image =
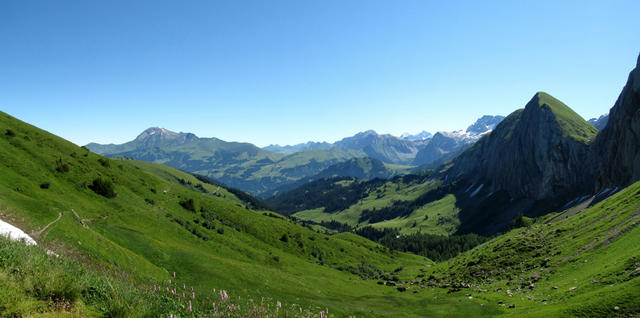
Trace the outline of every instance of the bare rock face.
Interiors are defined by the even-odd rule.
[[[630,74],[627,83],[618,98],[614,106],[610,111],[608,124],[597,137],[594,146],[594,150],[600,164],[599,175],[596,185],[596,191],[608,187],[625,186],[640,179],[640,55],[636,67]]]
[[[153,127],[141,133],[135,140],[138,148],[164,147],[181,145],[192,141],[196,141],[198,137],[191,133],[178,133],[167,130],[163,128]]]
[[[586,171],[594,171],[584,167],[589,161],[589,138],[598,131],[558,100],[545,93],[540,92],[535,94],[523,109],[515,111],[497,126],[493,132],[481,139],[468,150],[453,161],[453,166],[446,173],[455,179],[465,179],[475,184],[484,184],[491,192],[506,191],[511,198],[526,198],[540,200],[585,189],[589,191],[589,187],[585,187],[583,183],[593,177]],[[580,130],[588,126],[594,130],[584,133]]]

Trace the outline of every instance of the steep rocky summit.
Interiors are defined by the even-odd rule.
[[[190,133],[178,133],[162,128],[154,127],[146,130],[139,135],[135,140],[140,148],[158,147],[167,147],[181,145],[198,139],[197,135]]]
[[[479,119],[473,124],[468,127],[466,131],[473,135],[480,135],[493,130],[505,117],[497,115],[497,116],[485,115]]]
[[[477,185],[484,184],[488,192],[506,191],[511,198],[526,198],[541,200],[560,195],[585,191],[584,181],[589,180],[592,169],[584,169],[589,159],[589,141],[597,134],[597,130],[564,104],[546,93],[537,92],[523,109],[515,111],[497,126],[493,132],[482,138],[467,151],[453,161],[453,166],[446,172],[447,176],[466,180]]]

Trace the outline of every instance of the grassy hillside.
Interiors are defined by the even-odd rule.
[[[449,261],[437,265],[429,275],[429,284],[441,287],[463,297],[469,296],[486,304],[501,304],[510,316],[553,317],[636,317],[640,312],[640,247],[637,243],[640,239],[640,182],[611,197],[584,210],[589,202],[560,213],[554,213],[539,219],[531,225],[514,230]]]
[[[422,233],[440,235],[451,235],[457,231],[459,225],[457,199],[454,195],[440,195],[438,189],[440,182],[430,182],[426,176],[407,175],[393,178],[389,180],[360,180],[353,178],[337,178],[314,181],[289,192],[266,201],[271,207],[280,212],[292,215],[297,218],[318,223],[323,222],[335,221],[356,227],[372,226],[379,229],[396,228],[403,234]]]
[[[539,92],[536,94],[539,107],[547,106],[551,109],[560,125],[563,130],[563,134],[586,143],[588,141],[598,133],[598,130],[569,107],[560,101],[548,94],[543,92]]]
[[[172,171],[162,179],[146,172],[152,170],[158,176],[162,168],[107,159],[4,114],[0,114],[0,218],[30,232],[40,244],[61,255],[105,272],[126,273],[139,281],[167,281],[174,271],[183,283],[194,287],[197,294],[208,294],[213,288],[229,290],[235,295],[257,299],[264,297],[313,309],[316,313],[327,307],[335,315],[412,317],[437,314],[460,315],[467,313],[491,314],[496,308],[481,308],[478,303],[457,304],[455,300],[443,296],[434,301],[432,294],[400,293],[362,278],[408,278],[428,269],[432,262],[422,257],[395,252],[350,233],[328,236],[314,232],[272,213],[247,210],[231,196],[218,196],[189,189],[179,182],[170,182]],[[86,304],[95,315],[107,315],[106,311],[97,305]],[[34,315],[39,309],[16,309],[24,315]]]

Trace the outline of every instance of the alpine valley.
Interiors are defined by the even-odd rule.
[[[424,131],[418,137],[406,134],[401,137],[379,134],[371,130],[345,138],[332,144],[325,142],[311,142],[290,146],[271,145],[261,149],[249,143],[228,142],[215,138],[200,138],[190,133],[177,133],[161,128],[150,128],[141,133],[135,140],[119,145],[103,145],[92,143],[85,146],[91,151],[109,157],[122,156],[139,160],[168,165],[178,169],[210,177],[223,183],[263,198],[270,197],[284,189],[289,189],[302,182],[329,176],[351,176],[363,179],[385,178],[420,170],[416,168],[434,167],[460,153],[497,125],[505,117],[499,116],[484,116],[465,130],[453,132],[437,132],[434,137]]]
[[[463,131],[409,134],[397,137],[368,130],[332,143],[318,142],[260,148],[249,143],[231,142],[151,127],[129,142],[120,145],[92,143],[81,147],[4,113],[0,113],[0,219],[32,237],[35,245],[0,236],[0,317],[538,317],[636,317],[640,313],[640,58],[608,115],[588,121],[545,91],[522,97],[522,107],[505,116],[484,116]]]

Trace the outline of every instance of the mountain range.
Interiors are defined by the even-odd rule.
[[[281,189],[290,189],[292,184],[300,184],[300,180],[312,180],[316,176],[335,175],[336,171],[341,171],[343,176],[351,176],[369,179],[384,176],[392,176],[409,169],[396,165],[409,166],[432,167],[451,159],[490,130],[504,118],[501,116],[484,116],[466,130],[449,133],[439,132],[431,138],[416,140],[395,137],[387,134],[380,135],[371,129],[343,139],[332,144],[311,142],[290,146],[269,146],[262,149],[248,143],[228,142],[215,138],[202,138],[190,133],[178,133],[156,127],[145,130],[132,141],[120,145],[91,143],[85,146],[92,151],[110,157],[123,156],[129,158],[168,165],[182,170],[200,174],[217,180],[232,187],[240,189],[264,198],[274,195]],[[386,167],[384,172],[352,175],[348,173],[354,169],[328,169],[333,165],[357,158],[368,158],[382,162]],[[358,171],[372,171],[366,167],[358,167]],[[366,161],[352,161],[351,163],[364,163]]]
[[[639,118],[635,112],[640,108],[638,66],[630,73],[628,81],[609,115],[601,117],[599,123],[609,121],[600,131],[559,100],[544,92],[538,92],[526,103],[523,109],[518,109],[504,119],[489,133],[484,134],[448,162],[441,164],[436,170],[415,178],[395,178],[383,184],[370,183],[364,186],[356,184],[347,186],[365,190],[338,208],[332,203],[330,212],[322,212],[327,208],[317,202],[332,202],[325,194],[337,187],[345,187],[343,180],[318,180],[306,187],[323,190],[313,192],[307,200],[297,192],[285,193],[266,201],[275,209],[302,219],[318,222],[337,221],[357,227],[371,225],[381,228],[397,227],[408,233],[420,231],[440,233],[445,226],[448,234],[473,232],[485,235],[492,235],[506,230],[515,219],[522,215],[534,217],[583,202],[592,203],[640,179],[640,165],[637,154]],[[437,133],[430,143],[437,141]]]

